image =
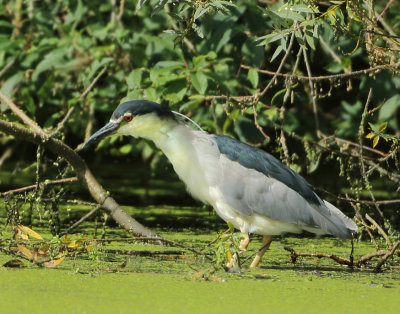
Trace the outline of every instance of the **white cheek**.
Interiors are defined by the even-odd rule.
[[[118,129],[117,134],[120,135],[130,135],[136,137],[137,137],[135,130],[134,132],[133,122],[129,122],[131,123],[125,123]]]

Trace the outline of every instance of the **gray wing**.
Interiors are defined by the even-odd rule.
[[[321,229],[328,233],[344,238],[351,237],[351,231],[346,225],[343,218],[334,211],[329,209],[324,202],[320,205],[311,204],[297,192],[278,180],[267,176],[253,169],[247,169],[238,163],[233,161],[222,155],[220,161],[223,170],[223,174],[220,178],[218,187],[226,203],[239,212],[246,215],[250,215],[254,212],[275,220],[293,223],[297,225]],[[343,217],[348,218],[332,205]]]
[[[246,168],[256,170],[268,177],[271,177],[283,183],[298,193],[309,202],[313,204],[320,205],[324,202],[316,195],[311,186],[304,178],[287,166],[285,165],[273,156],[264,151],[229,137],[221,135],[215,135],[214,138],[222,155],[226,155],[231,160],[237,162]]]
[[[200,165],[205,168],[200,170],[205,176],[208,186],[217,188],[227,204],[236,211],[245,215],[250,215],[255,212],[263,216],[279,221],[289,222],[302,226],[321,229],[328,233],[344,238],[351,237],[351,230],[345,225],[354,226],[353,222],[331,204],[329,208],[324,203],[313,191],[310,186],[301,176],[294,172],[272,156],[260,150],[227,137],[209,135],[204,132],[196,132],[197,136],[193,144],[193,149],[197,150],[196,156],[201,159]],[[225,142],[223,146],[221,143],[221,137]],[[350,222],[345,223],[346,218]],[[242,164],[248,162],[247,166]],[[195,191],[191,192],[196,195]]]
[[[288,222],[303,226],[321,229],[328,233],[344,238],[349,238],[356,227],[353,222],[338,209],[322,200],[317,196],[306,180],[271,155],[263,151],[225,136],[214,136],[221,154],[220,161],[222,172],[219,183],[219,188],[228,205],[245,215],[250,215],[254,212],[275,220]]]

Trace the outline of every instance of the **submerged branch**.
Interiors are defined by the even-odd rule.
[[[364,255],[355,261],[351,261],[350,259],[344,258],[333,254],[319,253],[297,252],[291,247],[284,246],[284,249],[290,253],[291,257],[291,261],[294,265],[296,262],[298,257],[308,257],[327,258],[331,259],[341,265],[352,266],[360,267],[365,266],[366,262],[373,258],[383,256],[383,258],[375,269],[380,268],[379,264],[383,264],[386,259],[391,256],[395,255],[400,256],[400,251],[396,250],[400,245],[400,241],[398,241],[393,249],[389,251],[385,250],[380,250]]]

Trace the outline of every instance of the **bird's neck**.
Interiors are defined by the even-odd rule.
[[[134,126],[129,134],[137,137],[141,137],[153,141],[159,149],[161,149],[173,166],[175,171],[184,183],[185,182],[190,193],[196,198],[206,203],[210,203],[209,191],[203,171],[201,170],[202,164],[200,157],[197,153],[198,140],[203,137],[206,133],[202,131],[197,131],[193,130],[184,124],[178,121],[170,119],[162,119],[156,118],[151,120],[142,120]]]
[[[119,134],[124,135],[130,135],[136,137],[144,138],[152,141],[165,153],[172,163],[174,163],[176,158],[174,156],[183,154],[187,155],[185,150],[189,149],[191,136],[189,135],[194,131],[182,123],[176,120],[168,118],[161,118],[154,114],[151,114],[141,117],[124,126],[119,129]]]

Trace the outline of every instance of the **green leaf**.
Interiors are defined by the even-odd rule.
[[[154,68],[161,68],[176,69],[184,67],[184,63],[182,61],[164,60],[166,61],[161,61],[157,62]]]
[[[357,15],[352,9],[349,5],[348,1],[347,3],[346,1],[346,9],[348,14],[350,18],[358,22],[360,22],[361,21],[359,17]]]
[[[375,133],[379,133],[379,126],[373,124],[369,122],[368,123],[370,127]]]
[[[285,46],[284,48],[281,44],[275,51],[271,59],[271,62],[283,51],[285,50]]]
[[[280,95],[285,92],[286,92],[287,89],[285,88],[283,89],[282,89],[275,93],[271,100],[271,104],[273,104],[274,100]]]
[[[312,32],[308,29],[306,29],[304,33],[304,37],[305,37],[307,43],[311,49],[315,50],[316,48],[315,43],[318,39],[318,32]]]
[[[11,96],[14,89],[16,85],[23,81],[24,77],[24,73],[21,71],[16,73],[12,76],[1,86],[1,90],[5,95],[10,96]]]
[[[291,30],[289,29],[285,29],[285,30],[278,32],[280,33],[274,32],[273,33],[257,38],[258,45],[267,45],[270,43],[283,39],[288,36],[291,32]]]
[[[141,84],[143,69],[136,69],[132,71],[131,71],[127,77],[126,80],[126,82],[128,86],[128,90],[137,89],[141,88]]]
[[[227,224],[230,231],[233,232],[235,231],[234,225],[230,222],[228,220]]]
[[[155,88],[150,87],[144,90],[144,98],[151,101],[158,101],[158,95]]]
[[[193,23],[192,26],[193,29],[200,38],[204,38],[204,35],[202,30],[201,27],[200,28],[197,24]]]
[[[132,151],[133,147],[133,145],[131,144],[126,144],[119,148],[120,153],[125,155],[130,153]]]
[[[284,19],[287,19],[295,21],[304,21],[304,16],[294,10],[293,8],[289,7],[283,7],[274,13],[278,14],[277,15]]]
[[[277,116],[278,118],[278,109],[274,107],[275,108],[270,108],[263,111],[263,114],[269,118],[267,119],[274,120]]]
[[[148,0],[139,0],[137,3],[136,9],[139,10],[140,10],[142,6],[143,6],[148,2],[150,1]]]
[[[190,74],[191,81],[196,90],[201,94],[205,94],[206,88],[207,90],[208,83],[207,76],[202,72],[198,72],[197,70],[197,72]]]
[[[64,47],[60,49],[54,50],[47,54],[44,58],[37,66],[32,75],[32,80],[36,82],[38,78],[41,73],[50,69],[59,67],[63,64],[62,60],[64,56],[65,52],[65,51]]]
[[[378,119],[380,121],[387,121],[391,119],[395,116],[396,112],[400,107],[400,94],[397,94],[387,100],[381,108],[380,107]]]
[[[254,69],[250,69],[247,76],[253,87],[253,88],[257,88],[259,80],[259,76],[257,71]]]
[[[199,5],[195,12],[194,17],[194,21],[195,21],[199,18],[204,14],[207,12],[208,8],[208,6]]]

